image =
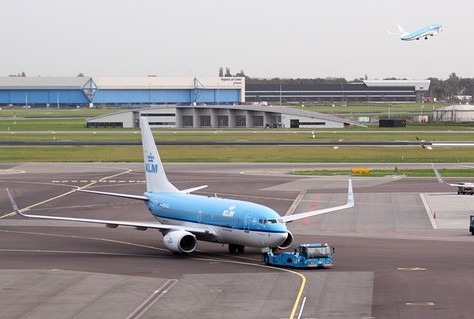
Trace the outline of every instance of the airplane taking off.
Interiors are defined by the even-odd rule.
[[[407,41],[418,40],[423,37],[426,41],[428,38],[428,36],[433,36],[441,32],[442,30],[442,25],[437,23],[434,23],[416,30],[411,32],[406,32],[399,24],[398,26],[399,33],[400,35],[400,39],[403,41]]]
[[[473,195],[474,193],[474,183],[467,182],[449,183],[446,182],[433,164],[432,163],[432,167],[439,182],[448,186],[457,187],[458,189],[458,194],[468,194]]]
[[[189,194],[207,186],[202,186],[184,190],[179,190],[168,181],[150,128],[146,118],[141,116],[140,120],[146,181],[146,192],[142,195],[136,195],[79,189],[80,191],[104,195],[128,198],[144,201],[151,214],[156,218],[158,222],[124,221],[79,218],[25,214],[18,207],[8,188],[7,192],[14,210],[21,217],[103,224],[108,227],[129,226],[139,230],[154,229],[161,231],[164,236],[163,241],[166,248],[175,253],[191,253],[197,248],[197,240],[227,244],[230,253],[243,253],[245,246],[260,248],[288,248],[292,244],[293,236],[287,228],[287,223],[296,220],[352,207],[354,206],[354,199],[351,179],[348,184],[347,204],[286,216],[281,216],[271,208],[253,202]]]

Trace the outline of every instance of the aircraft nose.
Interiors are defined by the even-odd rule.
[[[279,246],[286,241],[288,237],[288,233],[276,233],[271,236],[271,242],[267,245],[271,247],[275,247]]]

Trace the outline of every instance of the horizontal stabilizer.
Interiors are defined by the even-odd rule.
[[[182,193],[188,194],[194,192],[208,187],[208,185],[204,185],[200,186],[192,188],[181,190],[179,191]]]
[[[108,192],[89,190],[81,189],[78,191],[84,192],[98,194],[102,195],[118,197],[134,199],[139,200],[146,201],[149,199],[145,196],[141,195],[137,195],[118,193]]]

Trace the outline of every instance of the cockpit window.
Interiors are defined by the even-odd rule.
[[[270,219],[269,218],[268,223],[274,224],[277,224],[284,223],[282,219],[280,218],[276,219]]]
[[[259,219],[259,223],[264,225],[267,224],[277,224],[284,223],[282,219],[278,218],[280,219]]]

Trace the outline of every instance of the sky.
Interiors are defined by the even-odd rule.
[[[138,77],[152,75],[167,77],[218,77],[220,67],[229,67],[232,73],[244,71],[246,75],[255,78],[313,78],[342,77],[348,80],[366,77],[371,80],[396,77],[419,80],[431,77],[447,79],[452,72],[463,78],[474,78],[473,41],[474,23],[473,14],[474,2],[462,0],[358,0],[321,1],[315,0],[129,0],[84,0],[78,1],[56,0],[3,0],[0,24],[0,77],[23,73],[29,76],[76,76],[81,73],[93,77]],[[405,42],[386,31],[397,32],[397,23],[410,31],[435,22],[442,24],[444,32],[427,40]]]

